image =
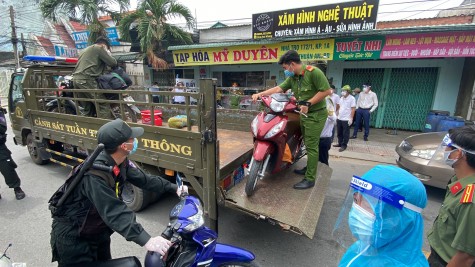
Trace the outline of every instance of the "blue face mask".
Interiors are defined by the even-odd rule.
[[[296,74],[292,71],[288,70],[284,70],[284,75],[287,77],[292,77]]]
[[[135,137],[133,142],[133,146],[132,150],[129,152],[129,156],[130,155],[134,154],[137,150],[138,146],[138,139],[136,138]],[[128,144],[130,144],[129,142]]]
[[[447,165],[451,167],[455,166],[453,165],[459,160],[457,159],[450,159],[449,156],[450,156],[452,152],[456,151],[456,149],[448,151],[444,151],[444,160]]]
[[[357,204],[353,202],[352,208],[349,213],[349,219],[348,223],[351,231],[354,236],[359,240],[369,245],[371,242],[373,234],[373,225],[375,220],[375,216],[361,207]]]

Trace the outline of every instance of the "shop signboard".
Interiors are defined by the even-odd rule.
[[[75,42],[77,50],[78,49],[83,49],[87,47],[88,45],[88,41],[90,33],[89,31],[81,31],[79,32],[74,32],[72,33],[72,37]],[[111,46],[119,46],[120,44],[119,39],[118,41],[119,36],[116,27],[110,27],[105,29],[108,38],[110,42]]]
[[[355,60],[376,59],[376,60],[380,58],[380,54],[385,42],[385,36],[363,36],[365,37],[343,38],[335,38],[334,54],[333,59],[336,60]]]
[[[69,48],[65,46],[55,45],[54,46],[55,54],[56,56],[65,57],[76,57],[78,56],[78,52],[76,48]]]
[[[475,57],[475,31],[459,32],[455,32],[426,33],[416,34],[392,35],[386,36],[386,41],[380,57],[382,59],[415,58],[426,58],[449,57]]]
[[[322,39],[320,40],[308,40],[304,41],[288,42],[269,44],[261,44],[221,47],[206,48],[198,49],[174,50],[173,55],[175,66],[211,65],[226,64],[244,64],[267,63],[276,63],[283,54],[289,50],[296,50],[304,62],[319,60],[333,60],[333,55],[334,39]]]
[[[316,35],[326,33],[331,33],[361,31],[366,31],[375,29],[379,3],[379,0],[367,0],[365,1],[359,1],[347,2],[310,7],[253,14],[252,19],[252,33],[253,39],[260,39]]]

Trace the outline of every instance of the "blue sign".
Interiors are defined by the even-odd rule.
[[[83,31],[79,32],[74,32],[72,33],[72,37],[75,42],[77,50],[78,49],[83,49],[87,47],[88,46],[88,42],[89,36],[90,35],[89,31]],[[110,27],[105,29],[107,34],[108,39],[110,40],[111,46],[118,46],[120,45],[118,32],[116,27]]]
[[[65,57],[76,57],[78,56],[78,52],[77,49],[72,49],[67,47],[54,45],[55,54],[56,56]]]

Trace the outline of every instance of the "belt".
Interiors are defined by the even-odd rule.
[[[372,107],[368,108],[360,108],[358,109],[365,110],[370,110]]]
[[[185,104],[185,102],[174,102],[174,104]]]
[[[324,109],[326,109],[326,107],[323,107],[316,110],[310,111],[307,113],[311,113],[320,111]]]
[[[428,260],[431,265],[438,266],[446,266],[447,264],[435,251],[431,246],[431,253],[428,259]]]

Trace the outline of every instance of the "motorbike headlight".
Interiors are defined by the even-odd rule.
[[[270,108],[275,112],[279,112],[283,111],[284,108],[286,103],[284,102],[280,102],[273,99],[272,100],[270,104]]]
[[[257,128],[258,120],[258,116],[256,116],[252,122],[251,125],[251,129],[254,136],[257,136],[258,126]]]
[[[264,137],[266,139],[271,138],[277,134],[282,128],[284,124],[284,121],[282,121],[276,125],[270,130],[268,131]]]
[[[198,208],[198,212],[192,216],[191,216],[187,218],[191,223],[189,224],[185,227],[183,229],[188,232],[191,232],[199,228],[204,225],[203,210],[201,205],[198,205],[197,208]]]

